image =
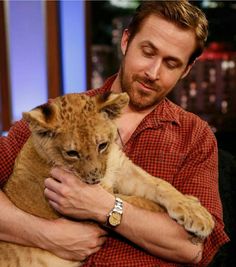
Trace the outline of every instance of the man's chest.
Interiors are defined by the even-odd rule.
[[[120,143],[123,145],[127,144],[127,143],[141,122],[143,120],[144,116],[138,114],[132,113],[127,113],[129,114],[124,114],[119,118],[116,121],[116,122],[118,129],[118,134],[119,136],[118,143]]]
[[[124,150],[126,154],[133,162],[141,167],[154,176],[162,178],[173,184],[173,179],[182,167],[187,156],[189,149],[189,144],[185,142],[185,138],[161,125],[154,128],[144,128],[140,131],[134,131],[133,135],[125,145]]]

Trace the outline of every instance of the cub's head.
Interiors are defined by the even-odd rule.
[[[51,165],[64,166],[78,174],[82,180],[88,183],[98,183],[105,173],[107,164],[108,155],[115,141],[117,133],[117,129],[114,121],[120,114],[122,108],[128,104],[129,99],[126,93],[117,94],[107,93],[107,94],[91,97],[79,94],[70,94],[56,98],[53,102],[40,106],[28,112],[23,113],[23,118],[28,121],[32,134],[33,145],[41,158]]]

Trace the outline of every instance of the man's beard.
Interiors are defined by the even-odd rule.
[[[159,103],[160,101],[157,95],[150,96],[149,92],[135,90],[132,86],[132,82],[137,81],[135,82],[140,82],[151,88],[157,92],[161,90],[161,88],[154,83],[156,82],[154,82],[149,79],[145,77],[141,77],[141,76],[137,74],[133,74],[130,81],[127,76],[125,74],[125,58],[124,58],[121,65],[120,72],[120,82],[121,88],[123,92],[127,92],[130,98],[130,106],[136,110],[141,111],[152,107]]]

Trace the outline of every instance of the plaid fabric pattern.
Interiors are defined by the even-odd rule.
[[[211,213],[215,217],[216,225],[213,234],[205,241],[203,259],[198,265],[193,265],[201,267],[207,266],[220,246],[227,242],[228,238],[224,231],[224,226],[222,218],[222,208],[218,191],[217,145],[214,136],[206,123],[193,114],[185,111],[165,98],[149,115],[147,115],[137,128],[126,145],[124,151],[134,162],[153,175],[164,179],[169,182],[179,190],[184,193],[193,195],[199,198],[201,202]],[[165,267],[184,266],[181,264],[171,263],[153,256],[132,244],[127,240],[114,234],[111,234],[104,246],[95,254],[89,257],[84,267],[150,267],[167,266]],[[0,171],[1,175],[0,179],[2,184],[4,183],[12,171],[15,158],[18,153],[30,134],[27,125],[24,121],[19,121],[10,129],[8,137],[2,137],[0,143],[1,150],[0,157]],[[103,87],[93,90],[87,91],[90,96],[106,92],[110,89],[115,77],[115,75],[106,81]]]
[[[11,128],[8,133],[8,137],[0,137],[0,187],[2,187],[5,182],[11,174],[13,170],[14,162],[17,155],[30,135],[30,131],[28,127],[28,125],[25,121],[21,120],[21,121],[15,123]]]

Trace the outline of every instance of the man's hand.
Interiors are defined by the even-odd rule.
[[[38,247],[47,250],[60,257],[70,260],[81,261],[99,250],[106,240],[107,232],[94,223],[84,222],[76,222],[62,218],[54,220],[49,220],[34,216],[19,209],[8,199],[4,193],[0,190],[0,208],[1,212],[0,221],[0,239],[7,242],[15,243],[31,247]]]
[[[60,213],[74,218],[81,219],[91,219],[97,221],[101,223],[105,223],[107,214],[113,206],[115,197],[102,188],[100,185],[89,185],[83,182],[77,177],[71,173],[59,168],[53,168],[50,174],[53,178],[47,178],[45,181],[45,195],[48,199],[52,207]]]
[[[44,228],[42,236],[40,236],[42,248],[49,251],[58,256],[65,259],[78,261],[82,261],[92,254],[97,252],[102,246],[106,240],[106,232],[95,223],[79,222],[70,221],[62,218],[56,220],[48,222],[48,227]]]
[[[53,168],[50,174],[54,178],[47,178],[45,181],[45,195],[54,209],[64,215],[79,219],[91,219],[102,222],[106,221],[106,215],[112,206],[114,201],[114,197],[98,185],[88,185],[79,180],[80,179],[71,173],[59,168]],[[41,242],[48,245],[45,249],[50,251],[57,255],[66,259],[83,260],[100,249],[106,239],[105,235],[108,233],[94,223],[69,221],[65,219],[58,219],[52,222],[52,230],[45,234],[47,235],[49,242]],[[111,203],[109,207],[109,199]]]

